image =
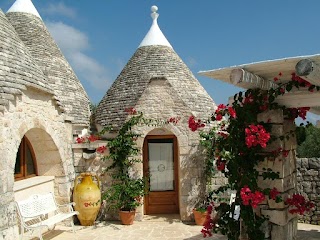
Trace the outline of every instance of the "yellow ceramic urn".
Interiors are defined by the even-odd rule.
[[[93,225],[99,211],[101,204],[101,195],[99,183],[99,180],[96,174],[88,173],[82,173],[77,177],[76,177],[74,185],[73,200],[76,204],[74,209],[80,213],[77,216],[80,221],[81,225],[85,226],[89,226]],[[93,178],[97,179],[96,180],[97,184],[93,183]]]

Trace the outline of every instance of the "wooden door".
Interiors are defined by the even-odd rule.
[[[143,155],[144,163],[144,176],[148,178],[149,182],[149,194],[145,196],[145,214],[162,214],[179,213],[178,191],[178,157],[177,140],[175,136],[172,135],[168,136],[146,136],[144,143],[144,151]]]

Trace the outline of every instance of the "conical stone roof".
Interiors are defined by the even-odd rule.
[[[115,130],[119,129],[126,119],[129,114],[124,110],[131,107],[135,107],[138,101],[147,87],[152,78],[165,78],[175,91],[180,99],[188,106],[193,114],[200,116],[208,116],[212,111],[214,106],[214,102],[194,76],[190,70],[173,49],[170,44],[163,41],[156,41],[158,34],[153,34],[148,31],[150,41],[144,41],[146,37],[142,42],[139,47],[131,58],[97,107],[95,119],[97,124],[103,126],[112,126]]]
[[[8,105],[10,100],[14,100],[15,95],[20,95],[25,90],[30,87],[33,88],[53,94],[51,87],[47,84],[47,80],[41,69],[35,62],[29,51],[19,37],[14,28],[9,22],[5,15],[0,8],[0,64],[0,111],[4,110],[6,105]]]
[[[19,36],[27,47],[39,66],[47,77],[49,85],[63,105],[66,114],[73,118],[72,123],[79,125],[88,125],[90,112],[89,107],[90,102],[86,93],[83,87],[52,37],[40,17],[33,13],[20,11],[20,9],[6,13],[6,15],[12,25],[13,25]],[[30,2],[32,4],[31,0],[21,0]]]

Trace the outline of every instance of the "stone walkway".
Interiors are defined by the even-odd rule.
[[[141,221],[135,221],[133,225],[126,226],[117,221],[100,223],[95,226],[86,227],[80,226],[76,226],[76,234],[72,233],[71,227],[63,227],[57,226],[56,229],[44,235],[44,240],[121,240],[189,240],[195,240],[204,239],[200,231],[203,227],[194,225],[194,223],[184,223],[177,219],[160,217],[162,218],[155,217]],[[320,240],[320,226],[316,225],[302,224],[298,224],[298,240]],[[207,240],[219,239],[222,240],[226,240],[228,239],[224,236],[216,234],[214,236],[205,238]]]

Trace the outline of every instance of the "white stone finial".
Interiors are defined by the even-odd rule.
[[[154,5],[154,6],[151,7],[152,14],[153,13],[158,11],[158,7]]]
[[[140,42],[139,48],[143,46],[161,45],[170,47],[171,49],[172,47],[166,38],[163,34],[159,27],[157,23],[157,18],[158,20],[159,14],[156,12],[158,11],[158,7],[154,5],[154,6],[151,7],[151,16],[153,20],[152,26],[151,27],[149,31],[141,43]]]
[[[157,19],[159,16],[158,12],[157,14],[158,8],[158,7],[154,5],[154,6],[151,7],[151,13],[152,11],[151,16],[153,20],[157,20]]]

